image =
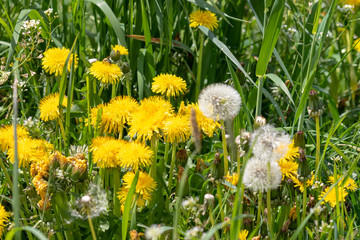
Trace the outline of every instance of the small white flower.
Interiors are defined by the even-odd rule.
[[[48,9],[43,12],[48,16],[50,16],[53,11],[53,9],[51,8]]]
[[[220,83],[215,83],[217,84],[212,84],[203,89],[200,94],[198,98],[199,107],[201,111],[205,116],[210,118],[216,121],[219,120],[231,120],[239,113],[241,105],[241,98],[238,92],[232,87],[228,85]]]
[[[197,226],[195,227],[194,227],[186,231],[185,238],[187,240],[188,240],[199,237],[203,232],[204,231],[203,228]]]
[[[152,240],[156,240],[161,236],[162,232],[160,228],[160,225],[153,224],[155,225],[151,225],[150,227],[145,230],[145,235],[146,239]]]
[[[282,179],[282,173],[279,166],[277,162],[273,161],[270,162],[270,182],[268,179],[268,164],[264,164],[264,160],[260,160],[255,157],[251,157],[248,161],[245,168],[243,178],[243,182],[246,187],[250,188],[255,191],[262,192],[266,191],[270,188],[273,189],[277,188],[280,184]]]

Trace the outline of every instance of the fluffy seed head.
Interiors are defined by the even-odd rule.
[[[199,96],[198,101],[201,112],[207,117],[212,119],[216,121],[219,120],[231,120],[239,113],[241,104],[241,98],[238,92],[232,87],[226,84],[216,83],[217,84],[212,84],[203,89]]]

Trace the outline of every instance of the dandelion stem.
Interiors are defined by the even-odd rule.
[[[225,124],[223,120],[221,120],[222,130],[221,129],[222,133],[222,139],[223,147],[224,163],[224,173],[227,174],[229,170],[228,161],[228,155],[226,139],[225,126]]]
[[[261,116],[261,110],[262,98],[262,94],[264,81],[264,77],[262,75],[260,78],[259,76],[258,83],[257,99],[256,102],[256,116]]]
[[[113,84],[112,85],[112,98],[115,98],[116,96],[116,92],[117,84],[115,83]]]
[[[315,117],[316,127],[316,162],[315,169],[317,169],[320,159],[320,132],[319,117]]]
[[[94,228],[92,221],[92,220],[89,213],[88,212],[88,216],[87,219],[88,217],[89,226],[91,231],[92,239],[95,240],[97,239],[96,236]]]
[[[272,220],[271,203],[271,190],[270,186],[267,190],[267,219],[269,235],[270,239],[273,239],[272,226]],[[268,162],[267,165],[267,175],[268,181],[270,184],[271,178],[271,169],[270,162]]]
[[[306,217],[306,212],[307,196],[307,191],[306,180],[303,184],[304,188],[303,193],[303,200],[302,198],[303,202],[302,211],[302,216],[301,220],[303,221]]]
[[[66,140],[66,136],[64,127],[62,122],[62,118],[59,118],[58,122],[59,124],[60,130],[62,134],[63,139],[64,143]]]
[[[257,218],[257,222],[256,226],[259,226],[261,219],[262,205],[262,201],[263,195],[262,191],[259,191],[258,202],[258,207]]]
[[[118,168],[113,168],[113,192],[114,210],[114,214],[118,217],[122,216],[121,215],[120,206],[120,202],[118,198],[117,197],[117,192],[120,187],[120,169]]]
[[[176,151],[177,143],[175,140],[174,143],[172,145],[172,152],[171,161],[169,177],[168,184],[168,188],[170,191],[172,186],[173,174],[175,165],[176,155]]]
[[[209,207],[209,215],[210,221],[213,227],[214,227],[216,223],[215,222],[213,215],[213,210],[212,208],[214,207],[210,206]],[[217,230],[215,233],[215,239],[217,240],[221,239],[220,238]]]
[[[217,181],[217,195],[219,203],[219,207],[221,219],[221,221],[224,221],[224,212],[222,208],[223,206],[222,199],[221,188],[220,184],[221,186],[221,182],[219,181]]]
[[[126,83],[127,95],[131,97],[131,89],[130,82],[132,80],[128,77],[126,77]]]
[[[196,84],[195,95],[195,99],[197,99],[200,91],[201,83],[202,67],[203,51],[204,39],[204,35],[202,33],[198,33],[200,34],[200,48],[198,54],[198,64],[197,73]]]

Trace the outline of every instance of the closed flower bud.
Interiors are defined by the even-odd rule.
[[[224,165],[221,160],[220,155],[221,154],[217,152],[215,155],[213,163],[211,166],[211,176],[217,180],[222,179],[224,175]]]
[[[254,125],[254,129],[257,129],[258,128],[266,125],[266,119],[264,117],[260,116],[256,116],[255,118]]]
[[[111,59],[116,62],[116,61],[120,60],[121,55],[119,51],[118,50],[114,51],[116,50],[112,50],[110,54]]]
[[[319,117],[323,112],[323,105],[320,100],[316,91],[315,90],[311,90],[309,94],[309,104],[307,109],[309,114],[312,118]]]
[[[208,207],[212,208],[214,206],[215,200],[214,196],[211,194],[205,194],[204,197],[204,203],[206,207]]]

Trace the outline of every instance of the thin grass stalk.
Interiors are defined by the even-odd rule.
[[[130,226],[130,230],[135,229],[136,227],[136,222],[137,206],[137,202],[139,197],[139,193],[135,193],[135,195],[133,205],[134,205],[132,209],[132,213]]]
[[[172,150],[171,161],[169,177],[168,184],[168,189],[171,190],[173,177],[174,173],[175,164],[176,158],[176,153],[177,141],[175,140],[172,145]]]
[[[13,133],[14,139],[14,154],[13,175],[13,185],[12,192],[13,198],[12,203],[12,207],[14,215],[14,219],[15,227],[16,228],[20,227],[20,207],[21,207],[19,191],[19,170],[18,148],[17,127],[18,107],[18,103],[17,98],[18,94],[17,89],[18,80],[15,76],[13,86],[13,127],[14,135]],[[20,232],[16,232],[15,239],[21,239],[21,237]]]
[[[271,202],[271,190],[270,186],[267,190],[267,218],[268,228],[270,239],[273,239],[272,223],[272,219]],[[271,169],[270,162],[268,162],[267,165],[267,175],[268,181],[270,184],[271,178]]]
[[[113,168],[112,170],[113,176],[112,174],[113,180],[112,178],[113,186],[113,196],[114,208],[114,212],[115,216],[120,217],[121,215],[121,208],[119,199],[117,197],[117,192],[120,188],[120,171],[122,171],[118,168]]]
[[[316,129],[316,161],[315,168],[316,170],[319,164],[320,158],[320,130],[319,117],[317,116],[315,117]]]
[[[262,96],[264,81],[264,77],[262,76],[260,77],[259,78],[257,93],[256,108],[256,116],[261,116],[261,108],[262,100]]]
[[[224,173],[227,174],[229,170],[228,161],[228,152],[227,147],[225,125],[224,120],[221,120],[222,130],[221,128],[222,136],[223,149],[224,161]]]
[[[339,200],[339,184],[336,184],[335,187],[336,203],[336,221],[338,228],[340,225],[340,208],[339,203],[340,205]],[[337,182],[338,178],[337,180],[337,170],[336,161],[334,161],[334,182]]]
[[[13,188],[13,184],[12,182],[9,174],[6,167],[3,162],[3,161],[2,157],[0,161],[0,166],[2,170],[2,171],[5,175],[5,180],[7,180],[3,183],[1,184],[5,185],[6,183],[7,182],[12,190]]]
[[[209,215],[210,221],[213,227],[214,227],[216,223],[215,222],[213,215],[213,207],[211,206],[209,206]],[[215,234],[215,239],[218,240],[220,239],[218,231],[216,231]]]
[[[306,218],[307,204],[307,191],[306,180],[303,184],[304,188],[303,192],[302,207],[302,214],[301,221],[302,221]]]
[[[198,58],[197,75],[196,81],[195,96],[195,100],[197,99],[200,91],[201,84],[202,66],[203,53],[204,41],[204,36],[203,34],[199,32],[200,36],[200,48],[198,54]]]

